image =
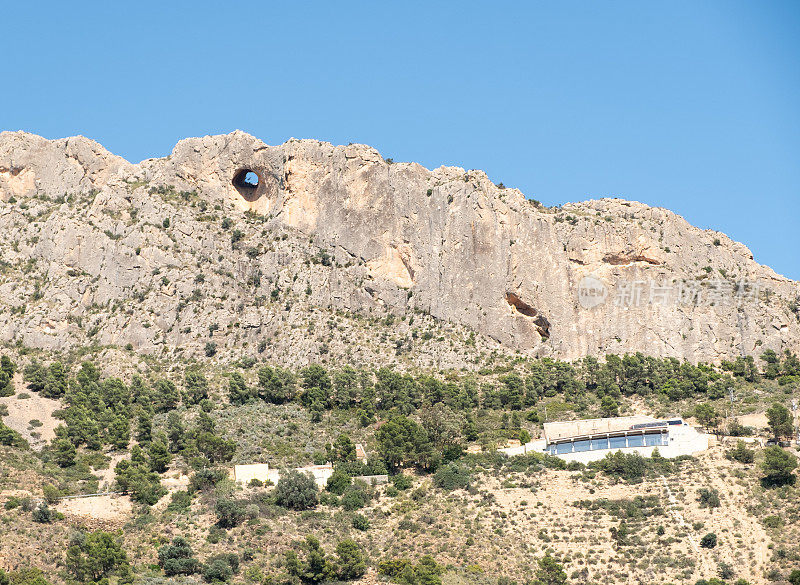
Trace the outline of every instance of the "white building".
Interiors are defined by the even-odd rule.
[[[235,465],[233,469],[233,478],[237,483],[244,484],[248,484],[251,480],[256,479],[262,482],[271,482],[276,485],[280,478],[280,471],[276,469],[270,469],[268,464],[247,464],[245,465]],[[325,487],[327,480],[333,473],[333,466],[330,462],[325,464],[309,466],[295,469],[301,473],[310,473],[320,487]]]
[[[679,417],[661,420],[646,416],[645,415],[544,423],[544,442],[538,442],[538,447],[548,453],[566,460],[584,463],[604,458],[608,453],[619,450],[638,453],[649,457],[656,448],[662,456],[669,458],[692,454],[709,448],[709,436],[686,423]]]

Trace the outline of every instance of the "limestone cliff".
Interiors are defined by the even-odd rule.
[[[317,324],[331,316],[415,316],[476,333],[487,349],[495,342],[508,349],[563,358],[639,351],[656,355],[711,361],[774,349],[800,349],[800,285],[755,262],[749,249],[720,233],[696,228],[668,210],[620,200],[598,200],[545,209],[516,191],[494,185],[483,172],[444,167],[431,171],[413,163],[389,163],[375,149],[362,145],[337,146],[311,140],[294,140],[272,147],[238,130],[233,134],[181,140],[168,157],[131,164],[83,136],[52,141],[21,132],[0,133],[0,339],[38,347],[65,348],[87,343],[131,345],[138,350],[200,352],[211,339],[220,349],[254,354],[264,350],[264,339],[291,359],[310,361],[321,352],[336,357],[358,351],[337,335],[310,347],[313,336],[301,330],[296,311],[316,311]],[[410,320],[398,321],[404,342],[417,343]],[[450,350],[449,365],[459,366],[458,351]]]

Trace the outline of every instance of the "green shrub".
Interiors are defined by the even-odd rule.
[[[337,576],[342,580],[353,580],[362,577],[366,572],[366,554],[361,546],[351,539],[345,539],[337,544],[336,551],[338,559],[337,565],[338,567]]]
[[[439,468],[434,475],[434,484],[438,487],[448,492],[457,489],[466,489],[470,486],[471,480],[471,475],[467,469],[455,462],[451,462]]]
[[[181,490],[173,493],[171,497],[170,502],[167,507],[167,510],[171,512],[182,513],[187,511],[190,509],[193,495],[187,490],[185,491]]]
[[[548,553],[538,561],[538,568],[536,572],[537,583],[543,585],[564,585],[567,581],[567,576],[563,569],[563,566],[559,563]]]
[[[326,485],[326,490],[334,494],[342,495],[352,482],[352,479],[350,475],[338,466],[337,467],[328,479]]]
[[[700,546],[704,548],[712,548],[716,547],[718,542],[717,535],[714,533],[708,533],[702,537],[700,541]]]
[[[223,528],[233,528],[239,525],[245,518],[246,512],[244,504],[238,500],[227,498],[220,498],[215,505],[215,511],[217,518],[217,525]]]
[[[34,522],[45,524],[52,523],[58,517],[58,513],[52,509],[45,503],[43,503],[35,508],[32,513],[32,518]]]
[[[640,480],[645,474],[648,467],[646,459],[637,453],[624,453],[621,451],[616,451],[607,455],[602,459],[592,464],[591,467],[596,467],[610,475],[622,478],[629,481]]]
[[[362,481],[356,481],[344,490],[340,503],[345,510],[352,511],[363,508],[369,501],[371,497],[368,486]]]
[[[368,518],[362,514],[354,514],[352,521],[352,525],[354,529],[361,531],[367,531],[370,527],[370,522]]]
[[[7,426],[0,420],[0,445],[11,446],[21,448],[27,448],[29,443],[17,432]]]
[[[736,447],[725,452],[725,457],[730,460],[745,464],[753,464],[755,457],[755,452],[747,447],[746,443],[742,440],[737,441]]]
[[[221,558],[215,558],[210,560],[204,565],[202,575],[204,580],[209,583],[228,582],[233,575],[233,570],[226,560]]]
[[[772,446],[764,449],[764,460],[761,465],[763,471],[765,475],[763,481],[768,487],[779,486],[792,483],[794,479],[792,472],[798,466],[797,457],[782,448],[778,446]]]
[[[411,488],[413,485],[413,479],[409,476],[402,473],[398,473],[391,478],[392,483],[397,489],[402,491]]]
[[[395,559],[385,559],[379,563],[378,568],[379,574],[387,576],[396,582],[405,585],[441,585],[441,575],[444,571],[444,567],[438,565],[432,557],[428,556],[424,556],[415,564],[411,561],[405,558]]]
[[[197,471],[190,479],[190,489],[193,491],[206,491],[214,488],[223,479],[228,475],[223,470],[215,468],[208,468]]]
[[[304,474],[295,470],[291,470],[282,474],[275,488],[275,499],[277,504],[286,508],[297,510],[305,510],[316,507],[319,501],[319,493],[316,482],[311,474]]]
[[[52,485],[47,484],[43,486],[43,495],[47,503],[51,505],[56,503],[60,499],[62,495],[59,489]]]
[[[173,539],[171,544],[162,546],[158,550],[158,554],[159,564],[162,568],[166,576],[183,575],[190,575],[196,573],[200,570],[200,563],[194,556],[192,549],[188,541],[184,537],[178,536]]]
[[[120,540],[115,534],[99,530],[74,540],[68,549],[65,562],[67,569],[78,581],[90,583],[107,582],[111,575],[119,576],[121,582],[131,581],[130,567],[127,557]]]
[[[701,508],[716,508],[720,507],[720,499],[718,490],[711,488],[702,488],[698,490],[698,500]]]

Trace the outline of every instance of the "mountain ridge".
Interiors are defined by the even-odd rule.
[[[270,146],[241,131],[231,134],[181,139],[169,155],[132,164],[85,136],[51,140],[22,132],[0,132],[0,228],[14,237],[0,247],[6,268],[0,290],[0,339],[49,348],[66,348],[91,338],[99,343],[146,347],[158,336],[162,344],[202,355],[207,340],[231,351],[245,339],[250,352],[267,337],[280,347],[279,304],[291,302],[320,310],[372,315],[425,316],[471,330],[511,351],[566,359],[633,351],[698,361],[717,361],[764,350],[800,349],[800,285],[755,262],[749,248],[716,231],[698,229],[670,210],[619,199],[588,200],[545,209],[515,190],[493,184],[484,172],[443,166],[431,171],[415,163],[393,163],[368,145],[338,145],[306,139]],[[186,306],[205,327],[220,326],[213,332],[187,331]],[[677,300],[655,304],[652,288],[666,288],[668,282]],[[587,308],[581,293],[605,290],[604,302]],[[708,300],[702,304],[680,303],[678,293],[688,291]],[[214,281],[210,287],[186,274],[191,266]],[[256,172],[259,186],[249,187],[239,173]],[[124,301],[127,320],[109,310]],[[65,304],[40,302],[61,295]],[[629,304],[619,291],[634,286],[629,295]],[[264,284],[253,287],[255,273]]]

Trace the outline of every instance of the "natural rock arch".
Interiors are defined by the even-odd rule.
[[[244,167],[237,170],[233,176],[232,183],[242,198],[249,202],[254,202],[266,194],[266,184],[261,173],[252,169]]]

